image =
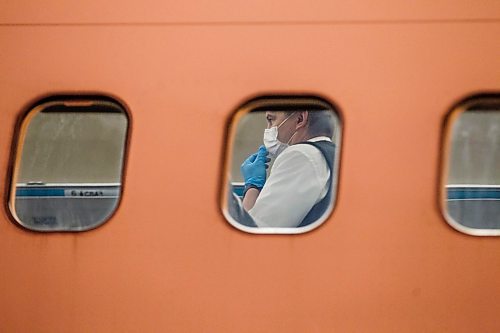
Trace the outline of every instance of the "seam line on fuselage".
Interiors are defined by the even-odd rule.
[[[481,18],[475,19],[423,19],[401,20],[354,20],[310,21],[199,21],[187,22],[189,21],[175,22],[80,22],[76,23],[64,22],[28,23],[24,22],[16,23],[0,23],[0,27],[7,27],[11,26],[26,27],[42,26],[49,27],[54,26],[69,27],[104,26],[117,27],[122,26],[129,27],[182,26],[267,26],[308,25],[312,26],[331,25],[387,25],[410,24],[436,24],[459,23],[500,23],[500,18],[496,19]]]

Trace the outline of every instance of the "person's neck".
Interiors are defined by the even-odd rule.
[[[297,132],[293,140],[290,144],[292,145],[295,144],[302,142],[304,142],[316,136],[311,136],[310,134],[306,132],[302,133]]]

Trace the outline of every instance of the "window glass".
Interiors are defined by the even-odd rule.
[[[332,105],[318,98],[302,97],[285,97],[281,98],[260,98],[245,104],[234,115],[229,128],[229,136],[222,201],[222,211],[232,225],[242,230],[255,233],[300,233],[311,230],[325,221],[332,209],[336,194],[341,131],[339,118]]]
[[[11,212],[16,221],[27,228],[40,231],[75,231],[91,229],[101,224],[110,217],[116,208],[120,197],[124,150],[128,125],[128,118],[123,108],[116,102],[106,99],[85,98],[65,99],[47,101],[39,104],[30,111],[23,120],[19,131],[9,204]]]
[[[444,207],[445,215],[449,223],[460,231],[475,235],[500,235],[500,100],[493,98],[480,98],[461,106],[450,115],[447,126],[447,134],[445,151],[448,155],[446,160],[444,173],[445,185]]]

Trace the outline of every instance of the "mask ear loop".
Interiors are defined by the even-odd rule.
[[[291,114],[278,125],[277,128],[278,129],[292,116],[297,112],[294,112]]]
[[[295,135],[297,133],[297,129],[292,135],[288,141],[287,140],[287,145],[289,145],[292,139]]]
[[[279,129],[279,127],[283,124],[292,116],[296,113],[296,111],[294,112],[287,117],[277,128]],[[286,144],[289,145],[290,142],[297,132],[297,131],[296,129],[290,138],[287,142]]]

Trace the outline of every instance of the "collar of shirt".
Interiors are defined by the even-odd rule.
[[[326,136],[317,136],[319,137],[314,137],[306,141],[310,142],[327,141],[332,142],[331,138],[330,138]]]

